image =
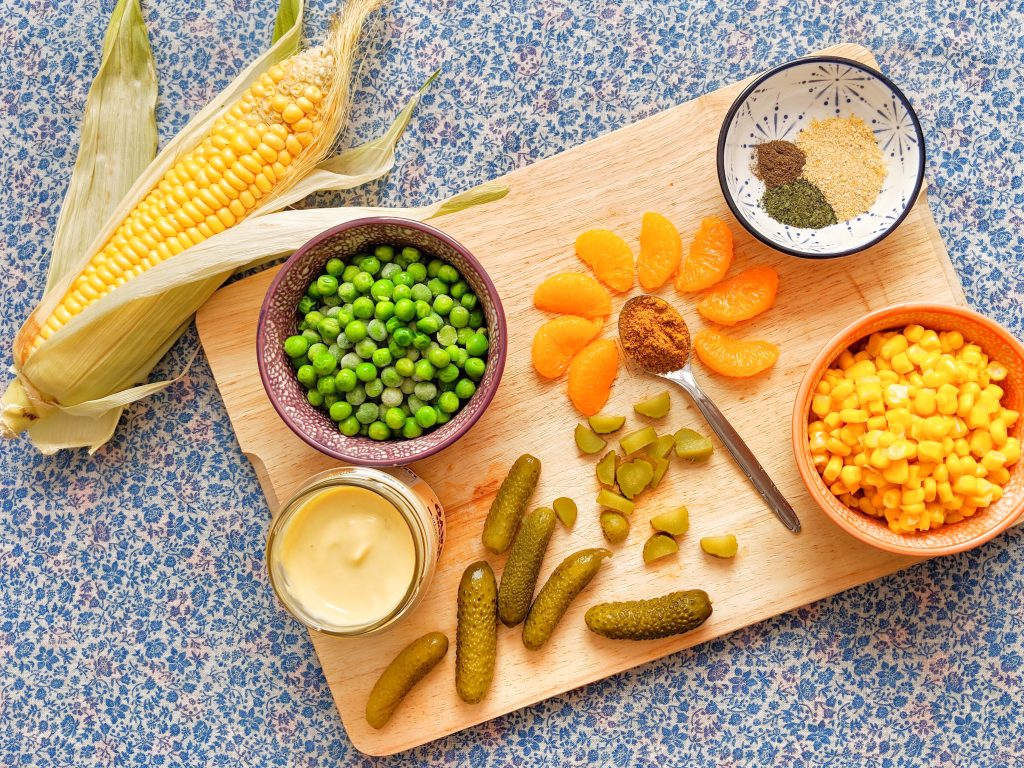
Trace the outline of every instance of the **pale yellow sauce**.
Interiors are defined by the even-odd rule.
[[[346,486],[323,490],[305,502],[290,518],[277,537],[278,558],[288,591],[308,616],[326,628],[354,627],[379,620],[393,611],[405,596],[413,580],[416,558],[413,538],[408,524],[396,507],[387,499],[365,488]]]

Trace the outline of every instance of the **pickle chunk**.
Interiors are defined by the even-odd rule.
[[[667,471],[670,463],[667,458],[653,458],[654,465],[653,476],[650,485],[650,489],[656,489],[660,483]]]
[[[608,486],[615,486],[615,476],[617,457],[615,451],[609,451],[598,463],[596,469],[597,478],[601,484]]]
[[[547,642],[572,601],[590,582],[598,572],[604,559],[611,556],[611,551],[601,548],[581,550],[570,555],[559,564],[541,589],[530,610],[523,628],[523,642],[528,649],[537,650]]]
[[[603,534],[610,544],[618,544],[623,542],[628,536],[630,525],[628,518],[619,512],[605,510],[600,513],[600,523]]]
[[[449,646],[448,638],[442,632],[430,632],[416,639],[402,650],[383,672],[371,691],[366,707],[366,720],[375,729],[382,728],[389,720],[408,692],[434,668],[447,653]]]
[[[643,558],[645,563],[650,563],[661,558],[674,554],[678,551],[679,547],[675,539],[670,536],[663,533],[654,533],[645,543],[643,549]]]
[[[684,428],[675,433],[675,450],[678,457],[697,462],[707,460],[713,454],[713,442],[708,438],[688,428]]]
[[[635,506],[633,502],[607,489],[602,489],[596,497],[596,501],[599,505],[619,512],[628,515],[633,513]]]
[[[712,606],[708,594],[702,590],[676,591],[653,599],[619,602],[611,602],[594,605],[585,613],[585,621],[589,629],[599,635],[612,639],[642,640],[663,638],[692,631],[705,622],[712,612]]]
[[[531,603],[542,562],[556,523],[555,511],[547,508],[537,508],[523,519],[510,550],[502,576],[498,593],[498,616],[505,625],[511,627],[521,623],[525,618]]]
[[[658,437],[654,427],[646,427],[623,436],[619,441],[620,446],[624,454],[629,455],[644,448],[654,442]]]
[[[616,479],[620,490],[623,496],[630,500],[648,488],[653,477],[654,471],[651,464],[646,461],[635,459],[635,460],[621,464],[616,471]]]
[[[496,606],[497,602],[497,587],[492,569],[486,561],[478,561],[467,567],[460,582],[457,605],[456,660],[456,688],[461,700],[471,704],[476,703],[484,698],[492,682],[496,658],[497,628]]]
[[[578,509],[576,504],[571,498],[565,497],[559,497],[553,501],[552,506],[555,514],[561,523],[567,528],[571,528],[574,524],[577,518]]]
[[[503,553],[509,546],[536,486],[540,474],[541,462],[530,454],[524,454],[516,460],[500,487],[492,503],[484,525],[482,540],[485,547],[495,554]]]
[[[669,391],[663,391],[657,395],[634,405],[634,410],[641,415],[653,418],[659,418],[663,417],[669,413],[671,406],[671,401]]]
[[[593,454],[602,450],[606,446],[606,441],[582,424],[577,424],[574,435],[576,445],[580,451],[586,454]]]
[[[689,528],[689,517],[688,510],[685,506],[681,506],[675,509],[664,512],[651,518],[650,523],[652,527],[655,531],[662,532],[674,536],[680,536],[687,532]]]
[[[611,415],[597,414],[588,418],[588,422],[592,430],[599,434],[607,434],[615,432],[622,427],[625,421],[625,417],[618,415]]]
[[[738,544],[736,536],[732,534],[700,538],[700,545],[705,553],[721,558],[732,558],[737,554],[738,548]]]
[[[660,436],[647,447],[646,451],[653,459],[666,458],[674,447],[676,442],[676,437],[672,434],[668,434]]]

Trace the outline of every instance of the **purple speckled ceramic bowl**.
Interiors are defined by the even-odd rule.
[[[507,325],[497,290],[477,259],[459,243],[441,231],[420,222],[398,218],[374,217],[351,221],[321,233],[296,251],[285,263],[269,287],[260,312],[257,335],[257,358],[261,379],[271,403],[286,424],[309,445],[334,458],[361,466],[397,466],[426,458],[453,444],[473,426],[491,401],[497,389],[504,367],[507,349]],[[296,333],[296,306],[311,282],[322,273],[327,261],[335,257],[345,260],[371,246],[383,244],[416,247],[428,258],[438,258],[455,266],[478,295],[489,331],[490,346],[486,370],[472,398],[446,423],[417,438],[374,441],[364,437],[345,437],[325,413],[310,406],[283,349],[283,340]]]

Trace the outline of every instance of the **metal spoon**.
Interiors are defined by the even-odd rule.
[[[674,356],[681,366],[672,371],[644,370],[676,384],[686,391],[726,447],[749,480],[773,512],[790,531],[799,532],[802,527],[795,512],[740,436],[713,402],[700,388],[692,374],[689,333],[683,317],[667,302],[655,296],[644,295],[630,298],[621,310],[618,321],[620,340],[627,355],[632,361],[644,368],[638,354],[641,348],[655,338],[654,334],[642,337],[623,332],[623,321],[642,302],[655,309],[679,331],[672,339],[674,343]]]

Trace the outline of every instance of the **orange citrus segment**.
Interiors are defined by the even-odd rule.
[[[538,330],[533,339],[531,356],[534,367],[539,374],[546,378],[556,378],[565,373],[573,357],[600,333],[603,324],[603,320],[591,320],[576,316],[566,315],[547,320]]]
[[[779,348],[770,342],[758,340],[752,341],[739,340],[713,330],[702,330],[693,336],[693,346],[698,356],[705,365],[714,371],[723,375],[733,377],[750,377],[762,372],[772,366],[779,358]]]
[[[769,265],[750,268],[710,290],[698,304],[698,310],[701,315],[709,320],[724,325],[732,325],[760,314],[773,306],[777,295],[779,280],[777,272]]]
[[[674,225],[665,217],[658,213],[648,212],[643,216],[640,237],[640,251],[637,263],[639,282],[645,290],[650,291],[660,288],[677,270],[680,263],[682,246],[680,236]]]
[[[633,256],[628,244],[612,231],[604,229],[593,229],[584,232],[578,236],[575,245],[577,256],[593,269],[598,279],[613,290],[620,293],[627,292],[632,288],[634,267]]]
[[[599,339],[590,343],[573,358],[569,367],[568,382],[568,393],[573,404],[585,417],[597,414],[607,401],[618,370],[618,351],[615,343],[607,339]]]
[[[611,311],[611,299],[607,289],[591,276],[580,273],[560,273],[548,278],[537,287],[534,297],[534,304],[539,309],[555,313],[576,315],[589,318],[609,315]]]
[[[723,220],[715,216],[704,218],[691,243],[688,255],[682,262],[676,277],[675,286],[678,291],[696,291],[711,287],[725,276],[731,263],[733,255],[733,238],[730,230]]]

